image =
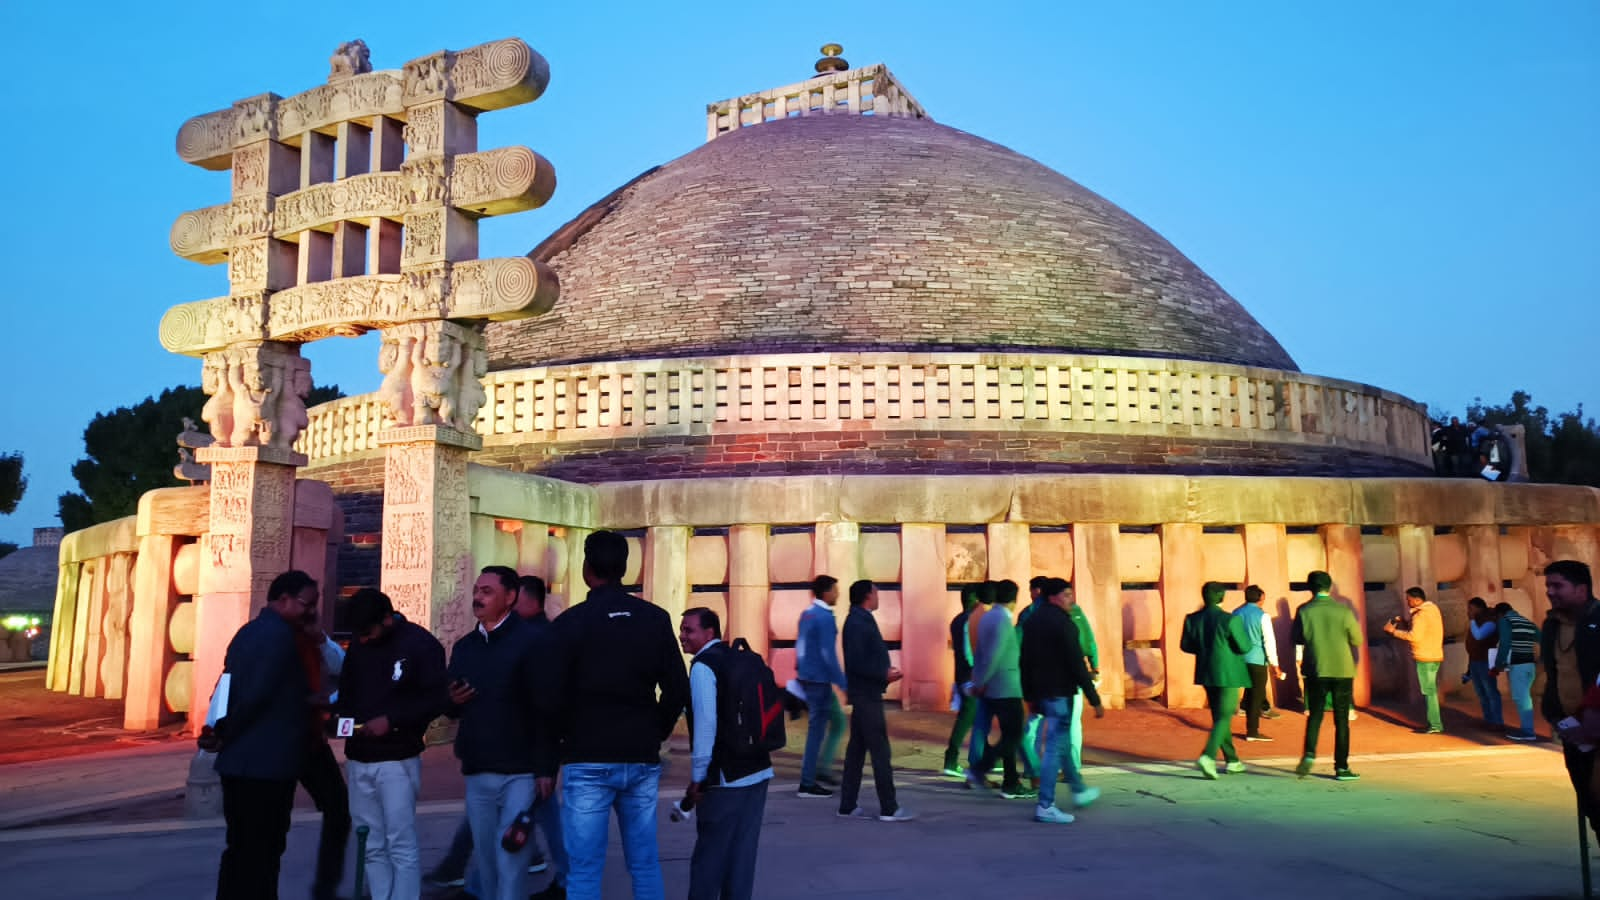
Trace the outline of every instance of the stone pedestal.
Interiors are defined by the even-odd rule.
[[[393,429],[379,434],[378,443],[385,448],[385,470],[381,588],[391,599],[397,610],[447,643],[473,627],[470,596],[475,570],[471,552],[470,505],[466,474],[468,455],[483,446],[480,437],[443,426],[427,425]]]
[[[267,447],[209,447],[196,451],[197,460],[211,465],[213,476],[209,498],[209,532],[203,536],[196,614],[190,727],[196,734],[203,724],[213,688],[223,669],[226,649],[234,633],[264,605],[270,581],[291,567],[296,468],[305,464],[305,456],[291,451]]]

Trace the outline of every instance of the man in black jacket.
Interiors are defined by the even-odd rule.
[[[1076,625],[1068,612],[1070,585],[1060,578],[1047,578],[1040,586],[1041,600],[1023,627],[1020,657],[1020,674],[1024,698],[1043,715],[1044,747],[1040,764],[1039,798],[1034,820],[1062,825],[1074,821],[1074,817],[1054,806],[1058,768],[1063,771],[1076,807],[1084,808],[1098,798],[1100,790],[1086,786],[1072,758],[1068,735],[1072,726],[1074,697],[1081,691],[1100,719],[1105,712],[1086,664]]]
[[[1576,560],[1559,560],[1545,566],[1546,593],[1552,607],[1541,633],[1541,654],[1547,677],[1541,704],[1544,715],[1562,741],[1565,765],[1577,795],[1577,804],[1600,838],[1600,804],[1596,804],[1592,780],[1597,752],[1580,738],[1583,695],[1600,680],[1600,602],[1594,597],[1592,573],[1588,565]]]
[[[541,693],[545,713],[555,724],[555,733],[542,733],[538,770],[541,793],[551,789],[560,762],[562,793],[562,827],[570,860],[567,895],[584,900],[600,900],[610,813],[614,809],[636,900],[660,900],[664,893],[656,836],[656,811],[661,766],[660,746],[669,736],[689,700],[688,676],[668,612],[626,592],[621,586],[629,552],[625,537],[608,531],[596,531],[585,540],[583,577],[590,589],[586,601],[568,608],[553,621],[549,673]]]
[[[914,813],[898,804],[892,775],[891,756],[882,696],[888,685],[901,679],[902,673],[890,664],[889,652],[872,613],[879,605],[878,593],[871,581],[861,580],[851,584],[849,591],[850,608],[843,627],[842,638],[848,699],[852,706],[850,734],[846,750],[840,797],[840,817],[865,818],[867,814],[857,805],[866,757],[870,752],[880,809],[879,820],[892,822],[909,821],[915,818]]]
[[[966,688],[972,677],[972,653],[967,626],[969,617],[978,605],[979,585],[973,584],[964,587],[961,592],[962,611],[950,621],[948,644],[953,653],[955,677],[952,699],[957,715],[952,727],[944,758],[943,775],[955,778],[965,778],[960,763],[960,748],[973,727],[978,699],[967,695]]]
[[[269,586],[265,609],[236,633],[226,651],[224,670],[228,692],[224,716],[217,722],[216,735],[221,744],[214,767],[222,782],[226,843],[218,870],[217,899],[277,898],[280,862],[289,828],[295,786],[304,758],[310,724],[310,684],[297,652],[296,632],[307,608],[318,602],[317,583],[304,572],[290,571],[277,576]]]
[[[535,703],[539,689],[535,669],[536,658],[545,652],[532,628],[511,611],[518,591],[517,573],[505,566],[487,566],[474,584],[472,606],[480,625],[455,643],[448,668],[449,702],[446,713],[460,720],[454,747],[466,781],[466,806],[473,839],[473,866],[478,882],[477,900],[525,900],[531,844],[514,853],[501,849],[501,836],[521,814],[535,806],[535,747],[541,739]],[[562,897],[560,871],[546,896]]]
[[[408,621],[394,611],[389,597],[368,587],[357,592],[347,606],[347,621],[354,638],[344,662],[337,714],[355,724],[345,743],[350,809],[355,822],[369,827],[364,862],[373,900],[402,900],[419,896],[421,889],[415,810],[421,775],[420,762],[426,730],[433,719],[443,712],[448,700],[444,647],[427,630]]]

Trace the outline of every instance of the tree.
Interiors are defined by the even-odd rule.
[[[1510,403],[1502,406],[1486,406],[1480,397],[1467,407],[1466,419],[1490,426],[1521,425],[1525,428],[1526,454],[1530,480],[1534,482],[1576,484],[1600,486],[1600,428],[1592,418],[1585,421],[1581,404],[1576,410],[1552,416],[1545,407],[1533,405],[1531,394],[1518,389],[1512,393]]]
[[[139,498],[148,490],[180,484],[172,472],[178,460],[175,438],[181,433],[185,417],[197,421],[207,398],[198,386],[182,386],[165,390],[157,397],[149,397],[137,404],[96,415],[85,429],[84,440],[87,456],[74,464],[71,471],[81,490],[60,495],[58,513],[68,532],[136,513]],[[306,402],[313,405],[344,396],[337,386],[314,387]]]
[[[8,515],[13,513],[26,491],[28,480],[23,474],[24,457],[21,453],[13,452],[0,455],[0,514]]]

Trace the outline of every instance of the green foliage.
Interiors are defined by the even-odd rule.
[[[59,499],[60,519],[68,532],[136,513],[138,500],[148,490],[181,484],[172,472],[178,461],[176,439],[182,430],[184,417],[199,422],[207,397],[199,387],[182,386],[165,390],[157,397],[149,397],[137,404],[96,415],[85,429],[84,440],[87,457],[74,464],[71,471],[81,491],[62,494]],[[309,406],[344,396],[336,386],[314,387],[307,399]]]
[[[12,514],[25,493],[28,482],[23,473],[24,458],[21,453],[0,454],[0,514]]]
[[[1522,425],[1526,431],[1526,453],[1530,481],[1600,486],[1600,427],[1593,418],[1585,420],[1581,403],[1575,411],[1552,415],[1544,406],[1534,406],[1530,393],[1519,390],[1514,391],[1508,404],[1499,406],[1486,406],[1481,398],[1476,398],[1466,411],[1467,420],[1495,426]]]
[[[3,558],[19,549],[19,545],[13,542],[5,541],[0,541],[0,558]]]

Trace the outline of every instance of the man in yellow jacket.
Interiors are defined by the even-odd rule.
[[[1419,685],[1426,709],[1427,727],[1421,731],[1428,734],[1443,733],[1437,689],[1437,676],[1443,657],[1443,629],[1441,612],[1435,604],[1427,600],[1425,592],[1419,587],[1407,588],[1405,598],[1410,614],[1410,624],[1406,627],[1401,617],[1393,618],[1384,628],[1385,632],[1408,643],[1414,658]]]

